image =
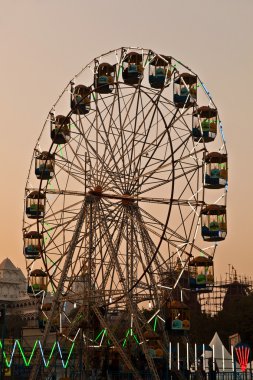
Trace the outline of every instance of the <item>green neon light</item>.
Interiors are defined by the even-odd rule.
[[[119,78],[119,77],[123,70],[122,66],[120,66],[118,70],[118,73],[116,75],[117,81]]]
[[[18,340],[17,344],[21,353],[23,360],[24,363],[27,368],[28,364],[26,358],[24,354],[24,352],[21,346],[19,341]],[[37,340],[34,346],[35,349],[36,346]]]
[[[52,188],[50,189],[54,189],[54,186],[52,184],[50,178],[48,181],[48,185]]]
[[[59,149],[60,155],[63,159],[64,158],[62,150],[62,144],[59,144]]]
[[[100,333],[99,333],[95,339],[95,341],[97,341],[101,335],[102,335],[105,330],[106,329],[102,329]]]
[[[9,363],[8,361],[7,358],[5,351],[3,351],[3,355],[5,363],[5,366],[9,368],[10,368],[11,364],[11,358]],[[2,340],[1,342],[0,340],[0,348],[3,350]]]
[[[131,335],[138,345],[139,343],[138,339],[136,335],[136,334],[133,333],[133,329],[131,328],[129,329],[128,329],[126,334],[122,346],[125,347],[128,339],[129,334]]]
[[[49,236],[44,236],[43,234],[43,240],[45,245],[46,243],[49,237],[50,238],[51,238],[52,230],[53,232],[53,227],[51,227],[49,223],[45,222],[44,221],[44,226],[47,226],[47,235]],[[50,261],[54,266],[55,264],[55,263],[51,258],[47,256],[46,262]],[[55,293],[55,287],[52,282],[51,284],[52,286],[53,293]]]
[[[31,354],[28,362],[28,366],[29,366],[32,358],[34,354],[38,341],[39,340],[37,340],[34,345],[33,350],[32,348],[32,353]]]
[[[48,227],[47,229],[47,233],[51,239],[51,234],[53,229],[50,225],[49,223],[45,222],[44,221],[44,225]],[[44,238],[44,242],[45,244],[48,239],[48,236],[45,236]],[[52,259],[51,262],[53,263]]]
[[[127,346],[126,345],[128,336],[131,330],[132,329],[128,329],[123,343],[123,347]]]
[[[31,361],[38,343],[38,340],[36,340],[34,345],[30,356],[28,362],[27,360],[21,345],[19,341],[17,341],[17,344],[23,359],[24,363],[26,367],[29,367]]]
[[[75,342],[73,342],[69,352],[69,354],[65,364],[63,364],[63,368],[66,369],[68,365],[72,352],[74,348]]]
[[[154,322],[154,326],[153,329],[155,333],[157,325],[157,320],[158,318],[156,315]]]
[[[56,289],[53,283],[51,283],[53,295],[54,293],[55,295]]]
[[[134,334],[133,336],[135,340],[137,343],[138,345],[139,343],[139,342],[136,335]]]
[[[45,367],[48,368],[49,365],[53,354],[55,349],[55,347],[57,343],[56,341],[55,341],[53,346],[48,360]]]

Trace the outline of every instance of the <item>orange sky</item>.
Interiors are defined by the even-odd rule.
[[[173,56],[192,68],[206,84],[213,97],[223,121],[229,157],[228,235],[226,241],[219,245],[216,257],[215,266],[217,275],[228,270],[227,263],[233,264],[240,273],[251,275],[253,261],[251,248],[253,201],[251,195],[253,184],[251,163],[252,153],[253,128],[250,115],[253,98],[253,78],[252,74],[253,60],[253,28],[252,23],[253,5],[252,0],[191,0],[172,1],[168,0],[126,0],[95,0],[91,1],[81,0],[0,0],[0,40],[1,52],[0,67],[1,89],[0,93],[1,123],[0,156],[1,160],[0,235],[1,246],[0,261],[8,256],[16,265],[25,268],[25,262],[22,250],[22,220],[24,188],[34,146],[48,112],[54,102],[70,79],[94,57],[120,46],[141,46]]]

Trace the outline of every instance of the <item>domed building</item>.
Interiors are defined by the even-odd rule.
[[[27,282],[26,278],[20,268],[16,267],[9,258],[5,258],[0,264],[0,308],[6,310],[6,316],[11,315],[18,315],[29,324],[33,324],[36,320],[38,315],[38,302],[39,302],[36,298],[32,299],[28,296],[27,291]]]
[[[0,301],[18,301],[23,298],[27,298],[26,289],[26,279],[20,268],[15,267],[8,257],[1,262],[0,267]]]

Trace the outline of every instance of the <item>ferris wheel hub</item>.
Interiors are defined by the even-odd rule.
[[[127,206],[131,205],[135,202],[135,198],[132,195],[128,194],[123,194],[121,198],[122,200],[122,205]]]
[[[103,192],[102,186],[98,185],[96,186],[92,189],[90,189],[88,193],[91,195],[100,196],[102,195],[102,190]]]

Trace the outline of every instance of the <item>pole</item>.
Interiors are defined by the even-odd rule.
[[[172,352],[171,342],[169,342],[169,371],[171,371],[172,367],[172,359],[171,350]]]
[[[251,354],[250,356],[250,379],[252,380],[252,367],[251,358]]]
[[[195,347],[194,352],[194,361],[195,373],[196,373],[198,369],[197,362],[197,345],[195,342],[194,349]]]
[[[202,356],[203,354],[203,370],[205,373],[206,369],[206,365],[205,352],[205,344],[203,344],[202,348],[203,352]]]
[[[180,369],[180,354],[179,347],[179,343],[177,343],[177,360],[178,372]]]
[[[190,369],[190,367],[189,362],[190,364],[189,355],[189,342],[186,343],[186,347],[187,361],[187,371],[191,370]]]
[[[215,348],[213,344],[212,348],[213,354],[213,371],[215,372],[216,371],[215,364]]]
[[[224,347],[222,344],[222,365],[223,373],[225,370],[225,358],[224,351]]]

